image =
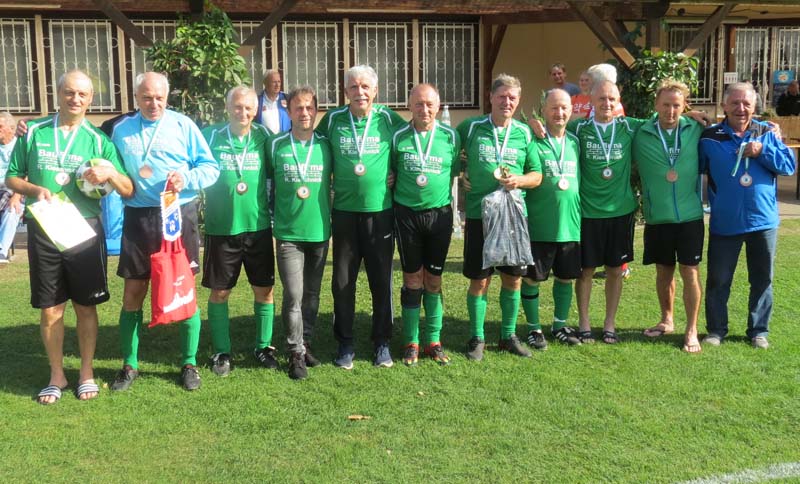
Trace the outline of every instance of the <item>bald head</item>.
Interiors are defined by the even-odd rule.
[[[562,135],[572,113],[572,107],[571,98],[568,92],[560,88],[556,88],[548,91],[546,95],[543,113],[548,131],[558,136]]]
[[[411,90],[409,98],[409,107],[412,113],[412,121],[415,128],[419,131],[429,131],[433,126],[440,107],[440,99],[438,91],[432,84],[423,83],[416,86]]]

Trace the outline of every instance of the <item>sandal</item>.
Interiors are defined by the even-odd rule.
[[[667,335],[674,333],[674,327],[670,328],[666,328],[666,324],[662,323],[658,323],[658,324],[650,328],[648,328],[643,331],[643,335],[648,338],[658,338],[662,336]]]
[[[42,405],[52,405],[58,402],[62,395],[62,389],[56,385],[49,385],[38,393],[37,398],[37,402]],[[41,399],[44,397],[54,397],[54,400],[51,402],[46,402]]]
[[[596,341],[590,329],[586,331],[578,331],[576,332],[577,336],[581,343],[586,344],[594,344]]]
[[[620,341],[618,336],[616,332],[614,331],[603,331],[602,338],[603,342],[606,344],[616,344]]]
[[[99,397],[99,388],[97,384],[93,381],[83,383],[78,386],[75,392],[75,396],[80,400],[89,400]],[[89,393],[93,393],[97,394],[94,397],[83,399],[81,397],[86,394],[91,394]]]

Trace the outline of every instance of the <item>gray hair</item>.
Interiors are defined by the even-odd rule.
[[[311,95],[316,110],[318,107],[318,100],[317,95],[315,91],[311,86],[307,85],[295,87],[286,95],[287,106],[290,107],[293,99],[298,96],[303,95]]]
[[[432,90],[436,96],[437,102],[441,102],[440,99],[440,94],[436,86],[430,83],[420,83],[413,87],[409,93],[409,102],[414,93],[423,88],[428,88]]]
[[[0,121],[4,122],[10,126],[14,126],[14,117],[9,112],[5,111],[1,112],[0,113]]]
[[[565,95],[570,102],[571,105],[571,97],[569,93],[565,90],[561,88],[554,88],[547,90],[545,93],[545,102],[547,102],[553,95],[557,94],[561,94]]]
[[[586,72],[592,80],[593,85],[603,81],[607,81],[616,84],[617,80],[617,69],[611,64],[604,63],[595,65],[588,68]]]
[[[161,73],[157,72],[150,71],[143,73],[137,75],[134,80],[134,93],[138,92],[141,85],[145,80],[148,74],[153,75],[164,85],[166,90],[166,94],[169,95],[170,90],[169,86],[169,82],[167,76]]]
[[[83,71],[79,69],[72,69],[62,74],[59,78],[56,85],[58,92],[62,89],[66,81],[66,78],[71,75],[78,74],[84,77],[89,80],[92,94],[93,92],[93,83],[90,77]]]
[[[499,88],[503,87],[507,87],[517,89],[521,94],[521,84],[518,78],[504,73],[501,73],[494,79],[491,85],[491,93],[494,94]]]
[[[378,82],[378,76],[374,69],[368,65],[363,64],[354,66],[347,70],[344,77],[345,83],[345,87],[350,84],[351,81],[358,78],[366,78],[370,82],[373,87],[377,88]]]
[[[262,83],[266,81],[271,75],[276,74],[280,77],[280,72],[276,69],[269,69],[264,72],[264,73],[262,77]]]
[[[754,86],[749,82],[735,82],[737,83],[732,83],[726,86],[721,103],[725,104],[728,98],[732,92],[737,91],[743,91],[748,92],[750,97],[754,103],[757,99],[757,95]]]
[[[256,104],[258,104],[258,95],[255,90],[248,86],[243,85],[239,85],[232,88],[227,92],[226,99],[226,106],[230,106],[233,102],[234,98],[241,96],[248,96],[252,97]]]

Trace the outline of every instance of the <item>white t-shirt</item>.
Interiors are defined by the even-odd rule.
[[[261,123],[269,130],[273,133],[276,134],[280,132],[280,120],[278,104],[279,96],[273,101],[269,99],[265,93],[263,95],[263,101]]]

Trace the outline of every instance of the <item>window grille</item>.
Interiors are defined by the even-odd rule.
[[[320,108],[336,107],[342,102],[339,78],[341,51],[341,43],[338,24],[333,22],[283,22],[281,29],[282,58],[280,65],[283,76],[283,84],[286,91],[300,85],[311,85],[316,91]]]
[[[768,87],[770,71],[769,61],[770,55],[769,28],[763,27],[737,27],[734,52],[735,60],[735,67],[739,80],[743,82],[751,82],[763,97]]]
[[[137,20],[132,23],[141,29],[146,37],[156,42],[171,40],[175,37],[176,27],[176,22],[171,20]],[[130,44],[132,78],[135,79],[137,75],[152,70],[152,63],[146,60],[146,55],[145,51],[147,48],[136,45],[133,40],[129,40]]]
[[[713,104],[715,101],[715,96],[717,80],[717,55],[719,50],[716,42],[717,34],[715,31],[706,41],[695,54],[698,59],[698,92],[688,100],[691,103],[698,103]],[[672,25],[669,30],[669,50],[675,52],[679,52],[696,34],[700,26],[684,26]]]
[[[776,69],[785,70],[794,70],[796,79],[800,72],[800,28],[796,27],[780,27],[775,29],[777,30],[777,62]]]
[[[263,74],[266,70],[269,64],[267,61],[267,55],[271,50],[271,38],[268,33],[244,58],[245,62],[252,81],[252,85],[259,93],[263,88]],[[260,23],[252,21],[235,21],[233,26],[236,29],[239,43],[246,39]]]
[[[403,108],[407,106],[408,93],[412,85],[411,78],[410,50],[411,42],[409,33],[411,25],[402,23],[353,23],[353,30],[352,47],[354,51],[354,65],[365,64],[371,66],[376,72],[378,76],[378,91],[377,102],[392,107]]]
[[[459,107],[477,107],[477,92],[478,86],[477,59],[476,24],[459,24],[438,23],[422,25],[422,46],[421,50],[422,70],[422,81],[436,85],[439,91],[442,104]]]
[[[36,112],[34,74],[35,65],[32,52],[33,48],[31,37],[32,24],[29,20],[11,19],[0,18],[0,58],[2,62],[0,66],[0,84],[4,89],[0,90],[0,110],[23,113]]]

